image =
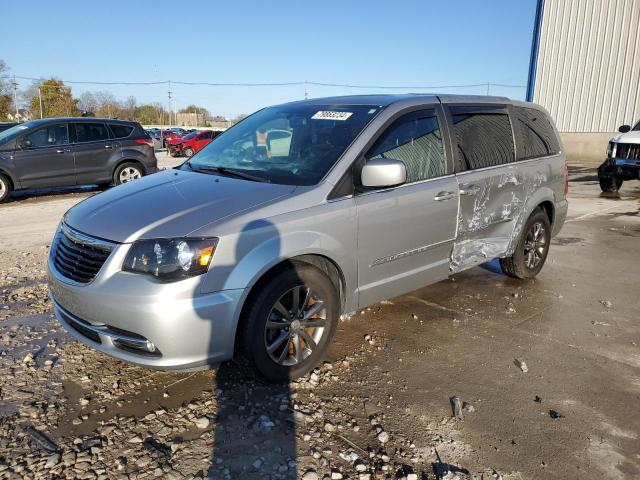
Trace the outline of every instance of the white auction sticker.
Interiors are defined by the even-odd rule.
[[[310,118],[318,120],[331,120],[344,121],[348,119],[353,113],[352,112],[330,111],[319,111]]]

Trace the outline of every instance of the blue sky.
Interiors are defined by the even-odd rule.
[[[201,82],[271,82],[308,81],[349,84],[430,86],[491,83],[526,85],[536,0],[359,1],[345,0],[249,2],[240,0],[232,1],[85,1],[3,0],[0,35],[0,56],[16,75],[30,77],[55,76],[63,80],[148,82],[165,80]],[[194,102],[216,114],[231,115],[251,112],[265,105],[303,98],[305,86],[238,87],[172,86],[177,109]],[[131,94],[141,102],[160,101],[167,104],[166,86],[119,86],[73,85],[74,94],[106,89],[122,99]],[[309,97],[361,93],[378,93],[382,91],[308,86]],[[525,88],[490,87],[491,93],[523,99]],[[433,89],[437,92],[485,94],[485,87]],[[20,88],[30,83],[19,79]]]

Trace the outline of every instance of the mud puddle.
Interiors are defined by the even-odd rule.
[[[141,385],[133,394],[129,393],[109,401],[97,403],[92,402],[92,388],[90,382],[85,385],[69,380],[63,382],[64,395],[67,399],[68,410],[61,420],[58,427],[53,433],[58,437],[68,437],[89,434],[99,426],[116,417],[131,417],[142,418],[160,409],[168,410],[177,408],[187,404],[204,392],[211,393],[211,399],[215,398],[213,376],[211,372],[197,372],[189,374],[173,374],[161,372],[154,372],[134,382]],[[78,424],[78,420],[86,415],[89,417]],[[81,399],[88,402],[85,407],[81,406]]]

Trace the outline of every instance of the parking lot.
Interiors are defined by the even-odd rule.
[[[52,317],[47,294],[45,267],[51,235],[65,210],[97,191],[89,188],[26,192],[1,207],[0,258],[0,478],[62,477],[67,478],[324,478],[541,478],[620,479],[640,476],[638,448],[640,381],[640,329],[637,323],[640,243],[640,184],[626,183],[618,195],[601,195],[594,168],[571,167],[569,220],[553,243],[547,265],[536,280],[521,282],[502,275],[495,261],[454,276],[449,280],[376,305],[340,323],[328,362],[312,374],[285,387],[257,383],[232,363],[217,370],[191,373],[164,373],[139,368],[105,356],[70,339]],[[463,403],[463,419],[453,418],[450,398],[456,395]],[[159,156],[161,167],[181,162]]]

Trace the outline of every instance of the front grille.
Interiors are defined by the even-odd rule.
[[[63,225],[56,236],[52,249],[53,262],[57,270],[65,277],[77,283],[86,284],[94,279],[113,249],[114,244],[88,236]]]
[[[616,153],[615,157],[619,159],[640,160],[640,144],[634,144],[618,143],[616,147]]]

